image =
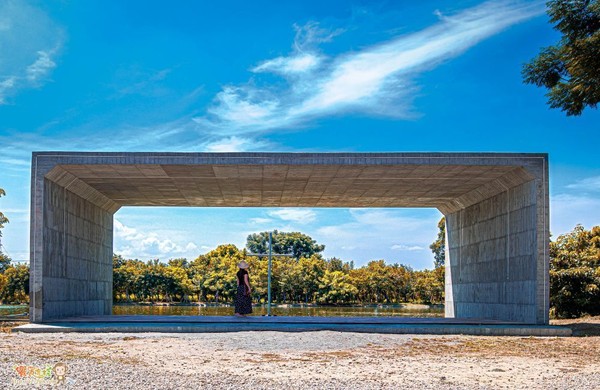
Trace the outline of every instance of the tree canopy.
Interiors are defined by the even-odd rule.
[[[550,305],[556,317],[576,317],[586,314],[595,315],[600,314],[600,226],[593,227],[590,231],[578,225],[569,233],[559,236],[556,241],[550,242]]]
[[[1,211],[0,213],[0,237],[2,237],[2,229],[3,229],[5,224],[9,222],[8,217],[7,219]],[[5,189],[0,188],[0,197],[5,196],[6,194],[4,190]]]
[[[438,234],[436,239],[429,247],[434,255],[434,265],[436,269],[445,266],[445,230],[446,226],[445,223],[446,221],[444,216],[438,223]]]
[[[596,108],[600,98],[600,4],[598,0],[552,0],[547,2],[549,17],[555,28],[563,35],[560,41],[555,45],[540,49],[540,53],[530,62],[524,65],[522,72],[525,83],[534,84],[548,89],[547,96],[550,107],[564,110],[568,116],[581,115],[586,107]]]
[[[280,254],[289,255],[298,260],[302,257],[309,257],[320,254],[325,248],[325,245],[320,245],[308,235],[298,232],[281,232],[274,230],[272,236],[272,251],[276,254]],[[251,253],[262,254],[268,253],[269,237],[269,232],[253,233],[247,237],[247,242],[246,247]]]

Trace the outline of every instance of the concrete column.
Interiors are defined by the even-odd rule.
[[[446,215],[447,230],[446,273],[446,317],[457,318],[482,318],[521,322],[531,324],[548,324],[546,279],[542,277],[547,272],[547,241],[539,244],[539,240],[544,240],[545,212],[547,205],[543,202],[544,186],[538,186],[539,180],[531,180],[453,213]]]
[[[61,317],[85,315],[104,315],[112,313],[112,257],[113,213],[85,199],[64,187],[44,177],[40,182],[43,187],[38,208],[34,221],[36,228],[31,230],[37,235],[34,245],[39,249],[32,261],[32,270],[37,273],[32,279],[31,292],[32,296],[30,317],[33,322],[41,322]]]

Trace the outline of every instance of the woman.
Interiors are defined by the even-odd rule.
[[[241,261],[238,265],[239,269],[240,268],[236,275],[237,277],[237,292],[235,300],[235,316],[244,316],[252,313],[251,294],[251,287],[249,281],[249,275],[247,270],[250,265],[245,261]]]

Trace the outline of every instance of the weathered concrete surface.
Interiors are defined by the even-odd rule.
[[[537,280],[537,267],[543,265],[536,262],[537,255],[536,236],[537,226],[536,189],[533,181],[508,189],[504,192],[457,212],[447,215],[448,240],[447,289],[453,289],[447,293],[446,306],[446,315],[461,318],[475,317],[492,318],[530,323],[547,323],[548,310],[537,313],[538,296],[543,303],[544,296],[545,280]]]
[[[49,318],[80,314],[112,314],[112,246],[113,224],[112,213],[92,203],[50,180],[44,179],[45,190],[43,197],[44,221],[41,231],[42,248],[41,255],[45,261],[41,265],[41,280],[35,279],[31,285],[34,289],[32,303],[34,315]]]
[[[112,250],[112,214],[122,206],[283,207],[436,207],[448,217],[447,316],[459,318],[490,318],[541,324],[548,324],[548,199],[547,154],[447,153],[93,153],[42,152],[33,154],[32,170],[31,285],[31,318],[34,323],[70,315],[106,312],[109,308],[105,289],[111,265],[107,260]],[[73,218],[62,220],[54,215],[62,211]],[[79,265],[88,270],[80,274]]]

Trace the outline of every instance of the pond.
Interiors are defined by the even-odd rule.
[[[444,317],[444,305],[393,304],[393,305],[334,306],[298,305],[273,305],[271,314],[281,316],[322,316],[331,317],[338,316],[342,317],[353,316],[394,316],[417,317]],[[113,304],[113,314],[118,315],[176,315],[227,316],[233,314],[233,307],[225,305],[170,305],[141,305]],[[27,315],[29,307],[25,305],[0,305],[0,317],[15,316]],[[255,305],[253,309],[253,315],[265,315],[267,311],[266,305]]]
[[[444,317],[444,305],[422,305],[406,304],[404,305],[375,305],[353,306],[328,306],[306,305],[274,305],[271,312],[273,315],[284,316],[324,316],[328,317],[337,316],[343,317],[352,316],[395,316],[418,317]],[[227,316],[233,314],[233,307],[226,305],[205,305],[199,306],[195,305],[185,306],[176,305],[172,306],[150,305],[124,305],[114,304],[113,309],[113,314],[126,315],[190,315],[213,316]],[[267,315],[267,305],[254,305],[253,310],[253,315]]]

